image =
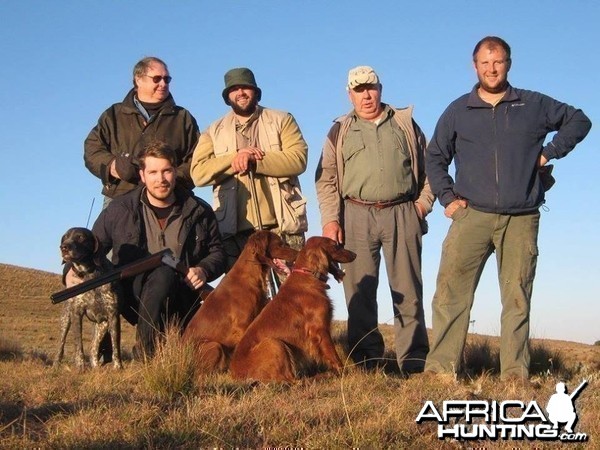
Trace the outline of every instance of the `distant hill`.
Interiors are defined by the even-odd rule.
[[[61,275],[49,272],[0,263],[0,338],[17,344],[24,350],[30,352],[41,352],[51,356],[56,351],[60,329],[60,317],[64,308],[63,304],[52,305],[50,298],[50,294],[64,289],[61,280]],[[133,328],[128,323],[122,324],[124,349],[130,348],[133,344]],[[84,324],[85,350],[88,353],[89,343],[93,329],[92,323],[86,320]],[[72,353],[71,334],[68,338],[67,359]]]

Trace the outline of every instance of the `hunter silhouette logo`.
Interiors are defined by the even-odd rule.
[[[431,401],[426,401],[416,419],[416,423],[420,424],[426,421],[437,421],[437,435],[440,440],[448,438],[458,440],[481,440],[486,439],[495,440],[559,440],[565,442],[585,442],[589,439],[586,433],[573,431],[578,418],[574,402],[589,381],[584,380],[571,394],[567,394],[567,385],[563,382],[556,383],[556,392],[550,396],[545,411],[533,400],[527,403],[517,400],[494,401],[486,400],[445,400],[439,408]],[[561,424],[565,425],[561,433]]]
[[[574,404],[575,399],[587,384],[587,380],[584,380],[571,395],[566,393],[566,385],[562,382],[556,383],[556,393],[550,397],[546,410],[548,413],[548,418],[553,424],[553,429],[559,429],[559,423],[566,423],[565,430],[568,434],[573,434],[573,427],[578,418]]]

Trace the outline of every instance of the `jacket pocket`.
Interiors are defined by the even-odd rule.
[[[342,150],[342,154],[344,162],[347,162],[357,155],[361,152],[365,150],[365,145],[363,141],[355,136],[350,140],[347,139],[343,146]]]
[[[544,192],[552,188],[556,181],[552,174],[553,168],[554,167],[551,163],[546,165],[538,168],[538,173]]]
[[[298,179],[288,179],[280,183],[282,210],[282,222],[280,226],[281,233],[294,234],[308,231],[308,225],[306,211],[306,206],[307,200],[302,194]]]
[[[408,143],[406,135],[400,128],[393,127],[394,140],[400,154],[410,162],[412,158],[408,147]]]
[[[469,208],[468,207],[464,208],[460,207],[453,212],[451,218],[454,222],[462,220],[462,219],[468,215]]]
[[[213,197],[214,211],[220,233],[225,237],[235,234],[237,231],[237,189],[235,185],[231,184],[226,186],[217,186],[213,192]]]

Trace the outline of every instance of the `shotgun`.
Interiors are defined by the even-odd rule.
[[[52,294],[50,297],[53,304],[57,304],[106,284],[115,281],[129,278],[158,267],[162,264],[166,265],[185,275],[187,273],[187,269],[174,255],[170,249],[166,249],[113,270],[94,278]],[[208,292],[213,289],[205,283],[199,296],[204,299]]]
[[[578,396],[581,391],[588,383],[588,381],[584,379],[582,383],[572,392],[569,396],[571,400],[575,400],[573,399]]]

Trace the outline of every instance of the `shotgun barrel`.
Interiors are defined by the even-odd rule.
[[[52,294],[50,297],[53,304],[57,304],[111,282],[122,279],[129,278],[158,267],[163,263],[179,271],[184,273],[183,268],[177,260],[170,249],[166,249],[149,256],[133,262],[94,278]]]

